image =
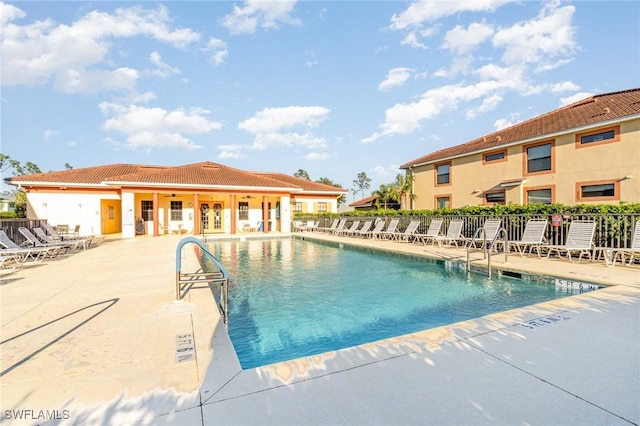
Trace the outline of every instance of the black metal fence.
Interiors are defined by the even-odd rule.
[[[443,218],[443,232],[445,232],[452,220],[460,220],[464,221],[463,235],[468,238],[472,238],[477,229],[481,228],[487,219],[501,219],[509,241],[520,240],[528,219],[547,219],[547,228],[545,234],[546,239],[550,244],[559,245],[565,244],[565,240],[570,223],[576,220],[588,220],[595,221],[596,225],[594,240],[595,247],[610,248],[630,248],[635,227],[639,225],[640,213],[632,214],[586,214],[510,215],[438,216],[396,216],[382,217],[387,223],[393,218],[400,219],[397,231],[402,232],[412,220],[421,220],[417,233],[425,233],[431,221],[435,218]],[[336,217],[308,218],[297,217],[298,220],[318,220],[320,228],[329,227]],[[347,220],[345,227],[349,227],[356,219],[362,222],[368,220],[376,220],[378,216],[364,217],[360,216],[356,217],[341,217]]]

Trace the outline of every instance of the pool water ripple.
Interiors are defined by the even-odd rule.
[[[229,333],[243,370],[282,361],[358,345],[550,300],[572,294],[565,290],[559,291],[552,285],[505,277],[487,278],[475,273],[470,276],[456,268],[447,268],[444,264],[417,260],[412,258],[345,248],[295,239],[276,239],[272,240],[224,241],[209,244],[211,249],[230,273],[229,300]]]

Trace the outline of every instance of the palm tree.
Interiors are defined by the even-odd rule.
[[[412,201],[416,199],[416,194],[412,192],[413,185],[413,181],[414,177],[411,175],[405,177],[401,174],[397,174],[395,185],[399,194],[399,198],[398,200],[401,204],[401,208],[406,208],[406,196],[409,192],[409,199]]]
[[[384,209],[388,208],[387,207],[387,203],[392,202],[399,202],[399,194],[397,188],[394,184],[381,184],[379,189],[373,191],[371,194],[375,199],[375,204],[379,209],[381,202],[384,203]]]

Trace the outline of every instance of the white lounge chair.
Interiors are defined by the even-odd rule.
[[[397,218],[393,218],[395,219],[391,219],[388,225],[386,230],[380,232],[379,236],[383,239],[391,239],[393,235],[397,232],[397,227],[401,219]]]
[[[439,247],[441,247],[444,245],[455,245],[458,249],[458,243],[466,240],[462,233],[464,225],[464,220],[452,220],[449,225],[446,234],[443,236],[434,237],[434,241],[437,242]]]
[[[570,262],[573,260],[571,254],[573,252],[579,252],[578,263],[584,255],[588,256],[590,260],[593,260],[592,252],[594,248],[593,240],[594,238],[596,223],[593,221],[581,221],[577,220],[570,223],[569,230],[566,239],[566,243],[563,245],[553,245],[543,246],[542,248],[547,250],[547,258],[549,258],[552,253],[556,253],[560,258],[564,252],[567,256]]]
[[[318,227],[318,231],[325,232],[330,232],[336,228],[339,222],[339,219],[334,219],[329,227]]]
[[[57,254],[58,248],[28,247],[21,247],[8,237],[5,231],[0,230],[0,245],[2,248],[2,255],[4,256],[19,257],[23,263],[28,259],[32,259],[32,261],[37,262],[48,258],[53,257]]]
[[[365,236],[367,232],[369,232],[373,223],[373,220],[368,220],[363,223],[363,227],[351,233],[351,235],[359,237]]]
[[[62,242],[58,243],[43,243],[25,227],[19,227],[18,230],[25,238],[28,245],[32,247],[41,248],[46,248],[57,249],[59,253],[62,249],[66,253],[72,246],[71,244]]]
[[[88,246],[86,240],[75,239],[66,241],[58,241],[54,240],[51,236],[47,235],[42,228],[38,227],[34,227],[33,231],[36,237],[42,241],[45,245],[48,244],[53,245],[66,246],[70,247],[74,251],[80,247],[84,247],[85,251]]]
[[[293,232],[300,232],[304,231],[306,227],[303,221],[299,220],[295,220],[292,222]]]
[[[344,229],[337,234],[341,235],[349,235],[358,229],[360,222],[359,220],[354,220],[348,229]]]
[[[338,224],[334,229],[330,231],[332,234],[337,235],[341,233],[344,229],[345,224],[346,226],[347,219],[340,219],[339,223]]]
[[[384,220],[379,220],[373,229],[363,234],[363,236],[371,238],[378,238],[383,229],[385,225],[385,224]]]
[[[481,229],[477,229],[468,245],[472,248],[483,249],[486,244],[486,249],[491,250],[495,247],[495,243],[501,228],[501,219],[486,219]]]
[[[514,247],[521,257],[524,257],[527,252],[530,254],[535,249],[539,257],[541,256],[540,249],[542,245],[546,243],[545,238],[545,234],[548,221],[545,219],[529,219],[527,222],[520,240],[509,241],[509,245]]]
[[[604,256],[608,266],[614,266],[618,258],[619,258],[623,265],[631,266],[633,263],[636,257],[640,258],[640,219],[635,224],[634,231],[630,247],[628,248],[617,248],[599,247],[594,250]],[[626,259],[628,256],[628,262]]]
[[[391,235],[391,239],[395,241],[409,242],[413,237],[413,235],[417,230],[420,224],[420,220],[412,220],[407,226],[403,232],[397,232]]]
[[[435,238],[441,235],[441,231],[442,225],[444,221],[440,218],[436,218],[431,221],[425,234],[416,234],[416,240],[422,241],[425,246],[428,242],[435,243]]]

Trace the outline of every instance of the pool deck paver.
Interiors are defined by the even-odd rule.
[[[242,371],[208,288],[191,289],[180,303],[175,301],[175,249],[180,237],[167,235],[161,238],[109,239],[99,246],[46,263],[31,266],[0,278],[0,349],[0,424],[44,424],[41,410],[57,411],[59,418],[49,424],[141,424],[204,425],[295,424],[640,424],[640,267],[606,266],[602,263],[528,258],[492,256],[492,265],[498,269],[556,276],[577,281],[596,282],[616,286],[352,348]],[[304,233],[295,237],[327,240],[465,263],[467,251],[405,243]],[[176,335],[191,333],[196,343],[194,360],[176,363]],[[184,268],[198,269],[194,254],[185,248],[182,254]],[[29,415],[27,420],[14,420],[15,414]],[[474,253],[473,262],[481,264],[481,255]]]

